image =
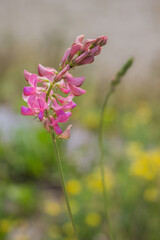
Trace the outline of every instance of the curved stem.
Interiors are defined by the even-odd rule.
[[[110,222],[107,206],[108,204],[107,205],[108,200],[107,196],[107,192],[105,184],[104,167],[104,159],[103,142],[103,120],[105,108],[108,102],[110,96],[113,92],[114,90],[115,89],[111,87],[108,92],[105,98],[105,101],[104,101],[100,117],[99,134],[99,139],[100,157],[99,162],[100,164],[101,176],[103,192],[103,201],[104,207],[106,218],[107,224],[108,224],[110,239],[112,240],[114,239],[113,236],[112,228]]]
[[[107,193],[105,184],[104,169],[104,161],[103,142],[103,121],[105,109],[108,103],[108,101],[111,95],[115,90],[116,86],[121,82],[121,78],[125,75],[129,68],[132,66],[133,62],[133,58],[130,58],[122,67],[117,73],[114,79],[111,81],[109,89],[107,93],[103,104],[101,113],[100,117],[99,132],[99,139],[100,157],[99,162],[100,164],[101,174],[103,193],[103,200],[106,217],[107,223],[108,223],[110,239],[113,240],[114,240],[113,232],[112,229],[109,218],[107,206],[108,199],[107,198]]]
[[[65,182],[63,174],[62,166],[59,153],[57,145],[56,139],[54,135],[54,132],[51,133],[53,134],[51,134],[55,150],[58,166],[61,179],[62,186],[65,197],[65,199],[69,215],[72,225],[74,234],[75,235],[75,239],[78,240],[78,236],[77,235],[75,226],[71,210],[70,206],[69,201],[68,195],[66,189]]]

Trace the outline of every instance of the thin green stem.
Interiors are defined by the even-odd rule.
[[[114,237],[110,221],[107,207],[108,205],[107,192],[105,184],[104,167],[104,160],[103,141],[103,122],[105,109],[108,103],[108,101],[110,97],[115,90],[116,86],[121,82],[121,78],[125,75],[128,70],[132,65],[133,61],[133,58],[132,58],[128,60],[117,73],[114,79],[111,81],[110,86],[105,98],[102,108],[100,117],[99,132],[99,139],[100,157],[99,162],[100,166],[102,183],[103,193],[103,200],[106,219],[108,225],[110,238],[112,240],[114,240]]]
[[[106,218],[106,219],[108,226],[110,239],[112,240],[114,239],[113,234],[113,233],[109,217],[108,210],[107,208],[108,204],[107,192],[105,184],[104,167],[104,159],[103,142],[103,119],[106,105],[107,105],[110,96],[113,92],[114,90],[115,89],[111,87],[108,92],[105,98],[105,101],[104,101],[100,117],[99,134],[99,139],[100,157],[99,162],[100,164],[101,176],[103,192],[103,201],[104,207]]]
[[[65,199],[66,203],[69,216],[72,224],[73,230],[75,237],[76,240],[78,240],[78,235],[77,235],[75,226],[71,210],[70,206],[69,201],[68,195],[66,190],[65,181],[64,179],[62,166],[59,153],[57,145],[56,139],[54,135],[54,132],[52,132],[52,138],[55,150],[58,166],[61,179],[62,186],[65,197]]]

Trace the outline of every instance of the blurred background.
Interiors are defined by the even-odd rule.
[[[71,138],[67,141],[58,142],[73,212],[80,240],[108,240],[105,234],[108,230],[104,220],[104,214],[101,194],[102,189],[98,167],[98,127],[101,108],[111,80],[128,58],[135,57],[135,62],[110,100],[104,119],[104,146],[106,169],[105,177],[108,194],[109,213],[114,233],[117,240],[160,240],[159,228],[160,216],[160,112],[159,104],[160,100],[160,1],[156,0],[113,1],[105,0],[71,1],[57,0],[0,0],[0,240],[73,240],[72,230],[66,210],[55,157],[51,139],[39,122],[31,117],[20,116],[20,108],[24,103],[21,96],[23,88],[26,84],[23,74],[24,69],[37,74],[38,63],[57,69],[65,51],[72,43],[78,35],[85,34],[85,38],[95,38],[101,35],[107,35],[109,39],[101,54],[97,56],[93,64],[80,67],[74,71],[74,76],[85,76],[85,82],[83,87],[88,93],[76,99],[77,106],[74,110],[70,122],[72,126]]]

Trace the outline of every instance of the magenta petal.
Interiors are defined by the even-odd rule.
[[[64,65],[68,58],[70,53],[71,48],[68,48],[65,53],[62,60],[61,65],[61,66],[65,66]]]
[[[38,116],[41,122],[43,119],[44,113],[45,112],[41,111],[40,112],[38,115]]]
[[[70,92],[70,87],[69,89],[68,84],[65,83],[63,79],[57,86],[58,88],[59,86],[59,88],[62,92],[66,94]]]
[[[36,99],[36,95],[31,95],[28,99],[28,101],[27,102],[29,107],[32,108],[33,108],[34,103]]]
[[[75,103],[72,101],[68,103],[64,106],[63,105],[63,110],[70,110],[74,108],[75,106],[76,108],[76,103]]]
[[[74,43],[74,45],[73,43],[70,51],[69,59],[71,60],[77,52],[81,49],[82,45],[78,43]]]
[[[68,121],[69,119],[68,115],[64,113],[65,114],[59,115],[58,120],[58,122],[62,122],[63,123]]]
[[[93,54],[95,56],[99,54],[100,54],[101,50],[101,47],[97,46],[91,49],[91,54]]]
[[[64,114],[66,114],[68,118],[73,114],[71,112],[67,112]]]
[[[75,78],[70,74],[66,74],[65,78],[64,78],[66,82],[68,82],[70,84],[78,87],[81,86],[85,79],[84,77],[79,77]]]
[[[53,125],[53,128],[57,135],[63,134],[62,133],[62,131],[58,124],[57,123]]]
[[[25,96],[29,96],[34,94],[36,92],[34,87],[24,87],[23,92],[23,93]]]
[[[24,106],[22,106],[21,109],[21,114],[24,115],[34,115],[33,111],[29,108]]]
[[[86,93],[86,91],[80,88],[69,84],[69,86],[74,96],[81,96],[81,95]]]
[[[22,97],[25,102],[27,102],[29,98],[29,96],[25,96],[23,92],[22,93]]]
[[[84,39],[84,35],[80,35],[76,38],[75,42],[78,43],[82,43],[83,39]]]
[[[90,50],[87,50],[79,56],[75,58],[76,59],[72,61],[75,62],[77,64],[83,60],[86,59],[87,55],[88,57],[89,51]]]
[[[84,42],[82,50],[84,51],[90,47],[95,41],[95,39],[86,39]]]
[[[101,46],[101,47],[105,45],[107,43],[108,37],[106,36],[100,36],[102,37],[98,37],[96,40],[95,44]]]
[[[48,77],[52,76],[50,75],[55,75],[55,69],[44,67],[44,66],[40,64],[39,63],[38,68],[39,75],[43,77],[43,76]]]
[[[36,74],[31,74],[30,78],[29,79],[29,83],[32,85],[30,86],[36,87],[38,80],[38,78]]]
[[[32,74],[33,73],[31,73],[26,70],[24,70],[24,76],[27,82],[28,80],[29,82],[29,79]]]
[[[78,65],[90,64],[91,63],[94,61],[94,56],[89,56],[87,57],[78,63]]]
[[[67,94],[71,91],[68,87],[68,90],[67,88],[59,87],[62,92],[66,94]]]
[[[58,116],[66,113],[62,110],[62,106],[61,108],[55,110],[56,112],[57,117]]]
[[[56,121],[59,122],[64,122],[68,121],[69,117],[68,114],[65,113],[62,109],[63,108],[56,110],[55,109],[57,117]]]

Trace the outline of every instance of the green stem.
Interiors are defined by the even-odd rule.
[[[104,159],[103,142],[103,119],[106,105],[107,105],[110,96],[113,92],[114,90],[115,89],[111,87],[108,92],[105,98],[102,109],[100,118],[99,133],[99,140],[100,156],[99,163],[100,161],[101,178],[102,182],[103,194],[103,201],[104,207],[106,218],[107,224],[108,224],[110,239],[112,240],[114,239],[111,225],[110,221],[107,207],[108,203],[107,192],[105,184],[104,167]]]
[[[69,215],[72,225],[74,234],[75,235],[75,239],[78,240],[78,235],[77,235],[75,226],[71,210],[70,206],[69,201],[68,195],[66,189],[65,182],[63,174],[62,166],[59,153],[57,145],[56,139],[54,135],[54,132],[52,132],[52,138],[54,145],[57,161],[60,175],[61,179],[62,186],[65,197],[65,199]]]
[[[108,199],[107,198],[107,192],[105,184],[104,167],[104,160],[103,141],[103,121],[105,109],[108,103],[108,101],[110,97],[115,90],[116,86],[121,82],[121,78],[125,75],[129,68],[132,66],[133,62],[133,58],[130,58],[122,67],[117,73],[114,79],[111,81],[109,89],[107,93],[103,104],[101,113],[100,117],[99,132],[99,139],[100,157],[99,161],[100,165],[101,174],[103,193],[103,200],[106,217],[107,222],[109,230],[110,239],[113,240],[114,240],[114,238],[112,228],[110,223],[108,211],[107,206]]]

